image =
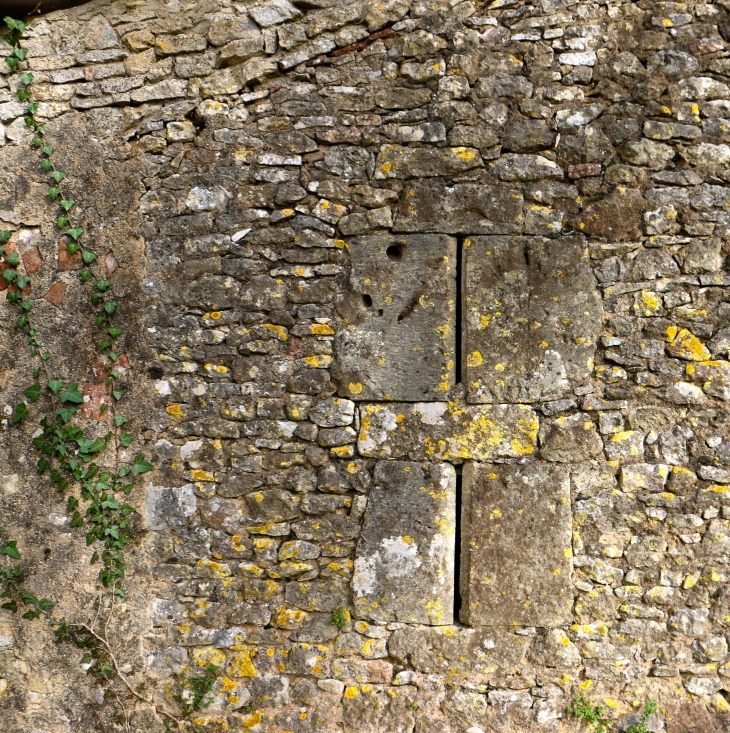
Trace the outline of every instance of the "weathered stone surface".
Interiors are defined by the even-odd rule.
[[[407,458],[412,460],[491,461],[499,458],[531,456],[535,451],[539,423],[536,414],[528,405],[499,405],[475,406],[452,403],[366,404],[360,407],[360,431],[358,437],[358,451],[362,456],[394,459]]]
[[[345,321],[345,328],[337,335],[335,373],[339,381],[339,395],[359,400],[375,399],[411,400],[434,399],[445,400],[449,398],[455,377],[454,357],[456,284],[455,279],[456,241],[448,236],[376,236],[354,238],[348,244],[352,260],[349,291],[337,305]]]
[[[377,685],[365,685],[361,687],[351,686],[346,689],[344,694],[343,717],[345,725],[349,730],[357,730],[366,733],[410,733],[414,730],[415,720],[414,708],[417,690],[414,686],[391,687],[390,688]]]
[[[646,203],[640,191],[627,188],[619,187],[612,195],[603,200],[589,206],[582,212],[571,219],[571,223],[576,229],[589,236],[596,237],[605,241],[627,241],[638,238],[641,234],[642,218]]]
[[[579,413],[572,415],[562,416],[551,422],[543,422],[540,432],[541,457],[551,462],[564,463],[577,463],[589,460],[600,455],[603,449],[603,443],[595,424],[589,415],[584,413]]]
[[[393,658],[399,663],[413,667],[418,672],[429,675],[443,675],[455,681],[470,679],[476,684],[484,684],[495,673],[509,674],[521,665],[529,642],[526,637],[515,635],[502,626],[491,629],[455,627],[446,626],[434,628],[407,627],[394,632],[389,641],[389,650]]]
[[[464,469],[462,514],[461,621],[474,626],[502,626],[510,624],[552,626],[566,623],[571,619],[572,590],[570,481],[564,469],[541,464],[509,465],[468,463]]]
[[[124,552],[126,597],[114,604],[109,641],[130,684],[177,714],[172,674],[214,663],[221,671],[197,726],[212,730],[313,733],[403,730],[413,733],[559,733],[579,726],[564,710],[580,694],[601,705],[619,733],[638,723],[642,703],[656,698],[660,710],[647,727],[678,733],[727,729],[730,511],[730,365],[730,193],[730,4],[495,0],[485,3],[408,0],[111,1],[42,0],[80,8],[27,19],[26,60],[0,74],[0,228],[3,232],[0,290],[16,293],[9,271],[18,253],[34,331],[52,358],[42,363],[25,348],[15,305],[0,297],[2,414],[0,425],[0,544],[17,539],[28,591],[51,598],[70,622],[90,623],[98,613],[92,552],[45,473],[35,475],[37,420],[50,409],[45,380],[77,381],[85,399],[71,422],[93,439],[112,426],[112,405],[135,440],[118,454],[123,464],[143,453],[156,469],[123,498],[133,507]],[[483,593],[496,609],[473,623],[508,623],[526,583],[566,583],[567,571],[540,566],[566,548],[564,475],[571,475],[574,554],[570,593],[573,614],[555,627],[552,607],[509,625],[440,627],[434,605],[424,623],[392,619],[418,605],[419,580],[380,622],[352,617],[358,544],[393,526],[406,557],[418,534],[415,578],[432,559],[429,538],[447,534],[430,522],[432,507],[447,503],[436,473],[475,458],[489,471],[475,508],[488,514],[456,529],[469,544],[442,573],[449,583],[479,553],[515,553],[513,563],[485,561],[482,574],[506,586],[462,585],[466,605]],[[3,733],[114,731],[124,724],[69,651],[35,622],[0,608],[0,707]],[[55,232],[59,211],[34,160],[24,101],[16,101],[20,70],[34,73],[29,90],[69,198],[93,277],[110,280],[102,298],[118,303],[107,327],[123,328],[113,347],[120,400],[112,401],[85,285],[74,274],[86,265]],[[371,259],[364,275],[349,238],[395,238],[428,234],[448,251],[425,255],[399,280],[399,261]],[[130,730],[163,733],[151,706],[129,700]],[[42,395],[19,425],[10,419],[40,365]],[[355,391],[338,370],[342,335],[354,324],[348,353]],[[469,254],[479,236],[504,237],[498,257]],[[420,482],[382,480],[407,459]],[[464,282],[475,258],[493,280]],[[365,335],[382,332],[384,352],[375,357]],[[510,246],[523,253],[524,267],[513,266]],[[114,450],[94,458],[106,470]],[[491,392],[472,400],[486,378]]]
[[[407,178],[445,176],[453,175],[482,165],[482,159],[477,150],[465,147],[443,148],[432,150],[421,148],[414,148],[392,145],[382,146],[376,162],[375,179]]]
[[[457,184],[449,186],[438,183],[415,182],[406,187],[400,199],[394,230],[404,232],[439,232],[451,234],[465,233],[476,234],[503,234],[519,232],[523,201],[521,193],[509,188],[471,184]]]
[[[392,621],[441,625],[452,623],[454,584],[454,559],[456,488],[455,472],[451,464],[426,464],[398,461],[379,461],[375,468],[373,488],[370,493],[357,550],[352,584],[355,616],[381,623]]]
[[[559,241],[536,238],[472,237],[466,248],[466,283],[465,314],[466,320],[465,359],[468,402],[534,402],[562,397],[573,386],[581,384],[590,374],[601,326],[601,304],[588,263],[582,237],[563,238]]]

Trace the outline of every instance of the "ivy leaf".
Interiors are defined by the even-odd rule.
[[[8,253],[5,257],[6,262],[13,267],[17,267],[20,263],[20,256],[18,252]]]
[[[40,395],[41,387],[40,383],[36,382],[36,383],[26,389],[24,393],[32,402],[36,402]]]
[[[20,81],[27,86],[31,84],[35,76],[31,73],[25,72],[19,75]]]
[[[13,50],[14,55],[21,61],[24,61],[27,55],[27,49],[18,47],[16,46]]]
[[[54,200],[60,195],[61,191],[61,189],[56,187],[52,187],[48,189],[48,193],[52,200]]]
[[[17,611],[17,603],[14,599],[13,601],[8,602],[1,605],[0,608],[11,611],[12,613],[16,613]]]
[[[79,501],[73,496],[69,496],[67,503],[67,512],[71,512],[77,509],[79,505]]]
[[[41,167],[43,168],[44,172],[51,172],[53,169],[53,164],[51,160],[42,160],[41,163]]]
[[[59,228],[63,229],[67,226],[69,222],[69,218],[65,216],[61,216],[57,218],[57,224]]]
[[[16,92],[17,97],[21,102],[26,100],[30,98],[30,93],[24,89],[18,89]]]
[[[120,390],[114,390],[112,393],[115,400],[120,401],[124,394],[124,392]]]
[[[60,394],[60,400],[65,403],[69,402],[78,404],[83,402],[83,395],[79,388],[77,383],[68,383],[66,390]]]
[[[38,109],[39,105],[39,103],[38,102],[34,102],[26,105],[26,109],[29,114],[32,115],[36,113]]]
[[[6,64],[12,69],[16,68],[19,62],[17,58],[11,57],[6,57],[5,60]]]
[[[0,244],[4,244],[9,240],[12,235],[11,231],[4,230],[0,230]]]
[[[111,284],[109,280],[98,280],[96,283],[97,290],[100,292],[104,292],[105,291],[109,288]]]
[[[47,156],[48,156],[52,155],[53,151],[53,147],[50,145],[46,145],[41,148],[41,152]]]
[[[75,243],[71,243],[67,245],[67,249],[70,255],[73,255],[80,250],[81,246],[79,244]]]
[[[9,541],[4,547],[0,548],[0,554],[9,556],[17,560],[21,559],[20,553],[17,549],[17,541]]]
[[[136,476],[153,470],[154,466],[150,463],[146,461],[144,455],[140,454],[135,458],[134,464],[131,470],[133,475]]]
[[[28,413],[27,405],[22,402],[17,405],[16,406],[10,422],[13,424],[17,424],[23,421],[27,417]]]
[[[78,241],[79,237],[83,234],[83,228],[74,228],[68,230],[67,234],[72,237],[74,241]]]
[[[48,387],[54,395],[57,395],[60,390],[64,387],[64,383],[58,380],[53,379],[48,382]]]
[[[119,427],[128,422],[128,418],[122,415],[115,415],[114,417],[114,421],[116,426]]]
[[[119,439],[122,446],[126,448],[133,442],[136,436],[133,434],[122,431]]]
[[[116,327],[112,327],[107,330],[107,332],[113,340],[114,339],[115,339],[122,335],[123,332],[121,328]]]
[[[85,264],[91,264],[97,259],[97,255],[95,253],[85,250],[82,254],[83,259]]]
[[[3,276],[8,283],[13,283],[18,277],[18,271],[10,269],[5,269],[3,272]]]
[[[72,528],[81,527],[83,526],[83,519],[81,515],[78,511],[75,511],[72,518],[70,525]]]
[[[51,174],[52,178],[57,182],[55,183],[60,183],[66,176],[65,172],[59,171],[53,171]]]
[[[95,551],[92,556],[91,561],[90,559],[90,564],[95,564],[100,561],[98,560],[100,559],[98,553]]]

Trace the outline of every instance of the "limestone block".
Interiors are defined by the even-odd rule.
[[[382,623],[394,621],[438,625],[452,623],[454,583],[455,510],[456,480],[454,468],[449,464],[425,464],[397,461],[379,461],[375,470],[375,487],[371,490],[357,549],[352,586],[356,616]]]
[[[535,453],[539,424],[537,415],[530,407],[523,405],[467,405],[455,403],[369,404],[361,406],[358,450],[362,456],[385,458],[409,458],[413,460],[474,460],[487,462],[500,458],[515,458]]]
[[[601,301],[588,263],[584,240],[581,236],[552,239],[501,237],[474,237],[465,242],[466,289],[465,302],[466,337],[464,350],[466,365],[467,401],[474,403],[505,402],[534,402],[562,397],[588,377],[593,367],[593,359],[601,326]]]
[[[530,641],[528,637],[515,635],[505,628],[469,628],[446,626],[428,628],[408,626],[394,632],[389,639],[388,646],[392,658],[402,665],[412,666],[418,672],[429,675],[442,675],[455,682],[467,679],[473,684],[484,684],[494,672],[509,673],[521,663]]]
[[[468,463],[464,468],[463,481],[461,573],[460,583],[462,604],[460,615],[461,621],[472,626],[519,625],[548,627],[570,622],[573,596],[571,582],[572,567],[570,485],[568,473],[563,468],[531,463],[525,465]]]
[[[337,357],[335,372],[341,396],[361,400],[447,400],[454,383],[455,319],[456,286],[455,277],[456,240],[439,234],[393,237],[392,235],[356,237],[349,242],[352,265],[349,290],[337,304],[346,324],[336,338]]]
[[[401,197],[394,230],[404,232],[440,232],[452,234],[467,232],[474,234],[506,234],[519,232],[522,219],[523,199],[522,194],[511,188],[473,184],[446,185],[419,181],[407,185]]]

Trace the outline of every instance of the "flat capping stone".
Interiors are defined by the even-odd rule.
[[[469,462],[463,467],[462,490],[460,585],[462,603],[459,620],[470,626],[507,626],[511,625],[549,627],[569,623],[572,618],[573,593],[571,583],[572,565],[570,483],[569,472],[562,467],[534,462],[523,464],[488,464]]]

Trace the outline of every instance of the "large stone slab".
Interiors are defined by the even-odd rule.
[[[456,477],[454,468],[449,464],[425,464],[397,461],[379,461],[374,472],[374,487],[370,493],[358,545],[352,582],[355,616],[383,623],[393,621],[436,625],[451,624],[453,617]]]
[[[345,326],[337,335],[335,377],[339,383],[339,395],[358,400],[445,400],[449,398],[455,376],[454,353],[455,349],[456,257],[456,239],[440,235],[392,236],[391,235],[354,237],[348,244],[351,257],[350,289],[340,300],[338,307]]]
[[[478,184],[457,184],[450,186],[438,183],[418,181],[406,186],[400,198],[394,230],[398,232],[439,232],[451,234],[504,234],[521,232],[523,218],[523,196],[518,190],[506,187]]]
[[[527,405],[467,405],[463,403],[431,403],[399,404],[363,404],[360,409],[360,431],[358,437],[358,451],[363,456],[383,458],[408,458],[412,460],[436,459],[453,461],[472,460],[488,462],[500,458],[515,458],[535,454],[539,423],[536,413]]]
[[[514,634],[514,628],[466,628],[458,626],[445,626],[428,628],[407,626],[394,632],[388,641],[388,649],[392,658],[402,666],[411,667],[422,674],[443,676],[455,683],[466,681],[473,685],[488,684],[493,677],[513,673],[525,665],[524,657],[530,641],[529,637]]]
[[[472,626],[506,626],[511,624],[545,627],[555,626],[570,622],[573,599],[571,583],[572,570],[570,485],[569,473],[562,468],[533,463],[523,465],[467,463],[463,473],[461,532],[461,621]]]
[[[466,333],[464,351],[468,403],[535,402],[558,399],[590,375],[601,326],[601,302],[589,263],[584,237],[577,236],[553,239],[496,236],[492,237],[474,237],[464,243],[466,278],[465,307]]]

